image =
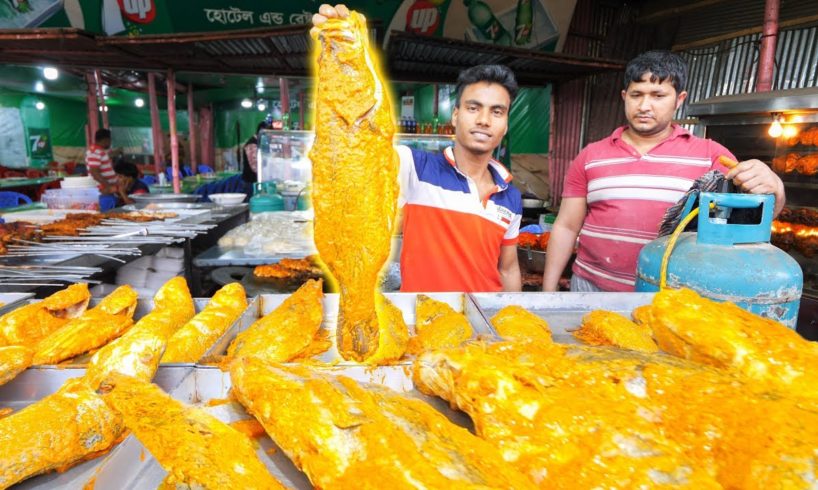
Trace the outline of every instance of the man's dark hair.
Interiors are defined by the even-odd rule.
[[[95,133],[95,142],[99,142],[105,139],[110,139],[111,137],[111,131],[107,129],[103,128],[102,129],[98,129]]]
[[[133,163],[126,161],[118,161],[114,166],[115,173],[136,179],[137,179],[139,174],[138,169]]]
[[[456,88],[456,101],[455,106],[459,107],[462,94],[466,86],[482,82],[495,83],[504,87],[508,92],[510,99],[510,103],[513,103],[518,91],[518,85],[515,76],[511,69],[504,65],[478,65],[461,71],[458,77]]]
[[[624,87],[626,91],[630,83],[642,81],[643,76],[650,73],[650,83],[661,83],[667,80],[671,83],[678,94],[685,90],[687,79],[687,63],[680,55],[664,50],[655,50],[643,53],[630,61],[626,66],[624,78]]]

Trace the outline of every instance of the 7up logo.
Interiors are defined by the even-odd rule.
[[[118,0],[120,9],[124,15],[129,21],[142,24],[146,24],[151,22],[154,20],[156,13],[156,9],[154,0]]]
[[[407,10],[406,25],[406,30],[410,32],[422,35],[432,35],[438,27],[440,20],[440,14],[437,7],[428,0],[418,0]]]

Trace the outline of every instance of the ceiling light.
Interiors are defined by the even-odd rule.
[[[45,107],[45,106],[44,102],[40,101],[37,101],[35,104],[35,108],[40,111],[44,109]]]
[[[251,100],[248,98],[246,98],[241,101],[241,106],[246,109],[247,109],[251,108],[253,104]]]
[[[98,108],[100,112],[108,112],[108,108],[107,105],[105,106],[99,106]]]
[[[56,80],[59,76],[59,72],[57,68],[53,67],[46,67],[44,68],[43,69],[43,76],[48,80]]]
[[[140,98],[136,98],[134,101],[135,106],[139,108],[141,108],[143,107],[145,103],[144,99]]]
[[[38,80],[35,84],[34,86],[34,90],[37,92],[44,92],[45,90],[45,88],[43,82]]]
[[[773,113],[773,121],[770,126],[768,130],[768,135],[771,137],[776,138],[780,137],[783,133],[783,128],[781,122],[781,115],[777,113]]]
[[[265,102],[261,100],[257,103],[257,109],[262,112],[266,110],[267,106]]]

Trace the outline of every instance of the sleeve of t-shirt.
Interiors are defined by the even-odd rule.
[[[713,140],[708,140],[709,144],[710,158],[712,163],[711,170],[718,170],[725,174],[730,170],[718,161],[720,156],[725,156],[734,161],[738,161],[736,157],[725,147],[719,143]]]
[[[415,162],[413,152],[408,146],[402,145],[398,145],[396,148],[399,158],[399,182],[400,190],[398,202],[398,207],[401,208],[406,204],[412,194],[414,186],[417,181],[417,176],[415,170]]]
[[[585,168],[587,161],[587,152],[583,149],[571,163],[565,177],[562,196],[563,198],[582,197],[587,197],[588,189],[588,183]]]
[[[515,245],[518,243],[519,234],[519,230],[521,222],[521,208],[520,211],[515,213],[501,243],[502,246],[506,246]]]

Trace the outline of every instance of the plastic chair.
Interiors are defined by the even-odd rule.
[[[210,166],[201,164],[197,166],[198,173],[212,173],[214,172],[212,168]]]
[[[26,195],[21,193],[10,191],[0,191],[0,208],[6,208],[15,207],[21,204],[29,204],[33,201]]]
[[[185,177],[193,175],[192,170],[190,166],[184,165],[181,170],[183,176],[185,176]]]
[[[140,178],[140,179],[144,184],[149,186],[152,185],[156,184],[157,180],[155,176],[153,175],[146,175]]]

